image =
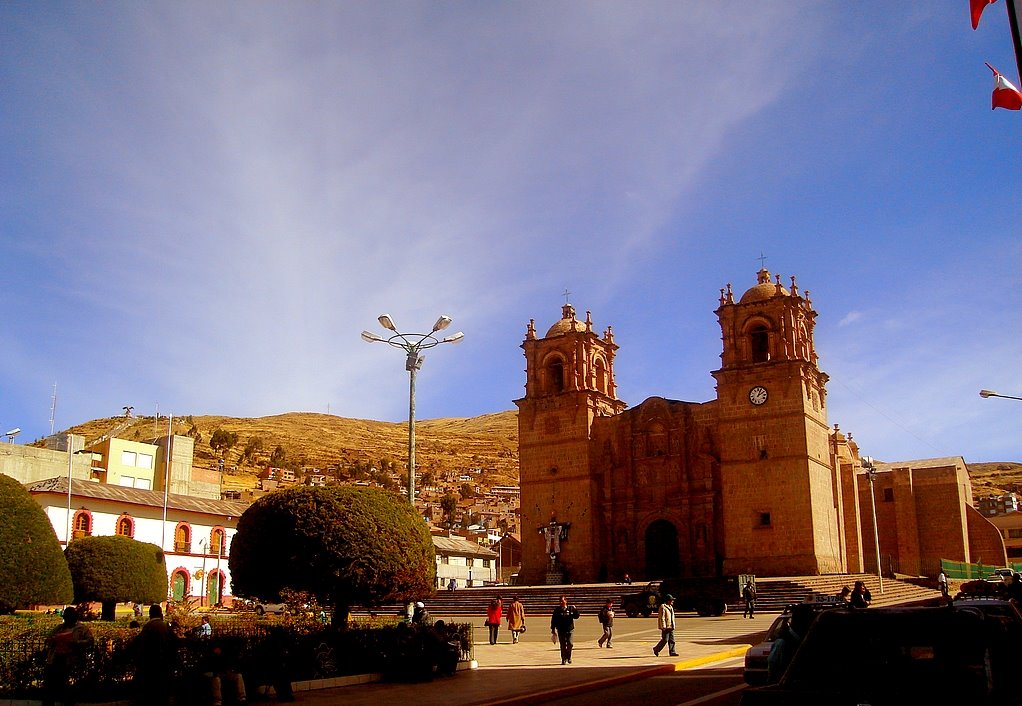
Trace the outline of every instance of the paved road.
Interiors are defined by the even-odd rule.
[[[676,636],[680,658],[654,657],[652,647],[660,637],[655,618],[619,619],[615,627],[614,649],[598,649],[596,642],[602,630],[594,616],[583,616],[576,624],[573,664],[561,666],[558,647],[550,642],[549,615],[527,616],[528,629],[521,643],[514,646],[506,629],[500,630],[498,645],[489,645],[483,616],[471,622],[475,625],[475,655],[479,669],[461,672],[456,676],[422,684],[393,684],[381,683],[301,693],[298,701],[310,704],[399,704],[406,706],[455,702],[461,705],[539,703],[565,697],[599,683],[603,695],[598,699],[599,703],[706,704],[721,706],[736,704],[740,697],[742,645],[758,642],[774,616],[768,614],[749,621],[736,614],[707,619],[684,613],[679,618]],[[720,691],[728,691],[719,700],[698,702],[691,700]],[[699,669],[661,675],[678,663]],[[597,700],[564,701],[568,704],[597,703]],[[707,665],[699,662],[716,657],[718,661]],[[615,683],[632,680],[633,687]],[[722,660],[719,655],[730,653],[735,655]],[[717,669],[722,661],[729,669]],[[635,682],[637,674],[645,677]]]

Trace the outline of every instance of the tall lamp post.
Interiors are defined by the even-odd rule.
[[[388,314],[381,314],[378,318],[381,325],[392,333],[386,337],[367,331],[361,332],[361,338],[368,343],[382,342],[406,351],[406,369],[409,373],[410,382],[409,393],[408,452],[408,496],[410,504],[414,507],[415,495],[415,386],[416,374],[423,364],[424,358],[421,351],[446,343],[458,343],[465,337],[461,331],[441,339],[437,337],[437,333],[447,328],[452,321],[451,317],[444,315],[440,316],[429,333],[400,333]]]
[[[879,587],[880,592],[884,593],[881,561],[881,554],[879,544],[879,539],[877,517],[877,509],[874,491],[874,484],[877,474],[873,458],[869,456],[865,456],[861,458],[862,466],[865,470],[865,474],[869,482],[872,510],[872,515],[877,566]]]
[[[1022,400],[1022,397],[1007,395],[1000,394],[990,390],[984,389],[979,391],[979,395],[983,398],[996,397],[1019,400]]]

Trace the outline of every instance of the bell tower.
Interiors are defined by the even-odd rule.
[[[716,378],[720,437],[722,502],[725,532],[725,573],[758,573],[770,575],[814,574],[845,571],[838,516],[840,487],[832,464],[826,410],[826,374],[819,369],[813,335],[816,315],[807,291],[800,295],[794,276],[788,289],[764,268],[757,273],[757,283],[736,302],[730,284],[721,291],[717,313],[722,333],[721,368],[711,374]]]
[[[566,303],[562,308],[562,316],[542,338],[538,337],[534,320],[530,320],[522,347],[526,358],[525,397],[514,401],[519,409],[519,438],[523,559],[521,580],[529,584],[545,584],[549,568],[563,567],[572,582],[595,580],[598,566],[595,523],[599,517],[594,504],[598,497],[590,466],[590,431],[594,417],[618,415],[627,405],[616,397],[614,362],[617,347],[610,327],[600,336],[594,332],[591,314],[586,312],[585,322],[577,320],[574,306]],[[542,529],[553,521],[570,526],[555,563],[548,554]]]

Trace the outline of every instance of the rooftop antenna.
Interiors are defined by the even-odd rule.
[[[56,395],[57,385],[56,380],[53,385],[53,391],[51,399],[51,406],[49,422],[50,422],[50,433],[51,437],[54,433],[55,412],[57,396]]]

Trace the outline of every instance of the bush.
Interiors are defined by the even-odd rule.
[[[128,537],[114,535],[106,536],[83,537],[72,542],[64,552],[73,578],[75,602],[96,601],[103,603],[103,620],[112,620],[115,602],[159,603],[166,599],[168,582],[163,551],[155,544],[141,542]]]
[[[312,593],[321,603],[334,605],[335,623],[346,626],[348,610],[351,604],[373,605],[385,601],[404,600],[433,591],[436,558],[429,530],[421,517],[400,497],[370,488],[335,486],[331,487],[299,487],[273,492],[250,506],[240,518],[229,561],[234,594],[275,600],[285,588]]]
[[[6,613],[35,604],[63,604],[69,602],[73,596],[71,575],[52,525],[41,507],[24,487],[13,478],[0,474],[0,540],[0,613]]]

